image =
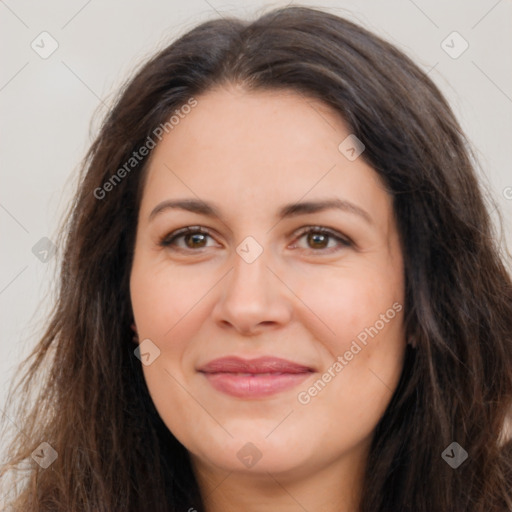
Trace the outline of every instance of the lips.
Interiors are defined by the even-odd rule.
[[[237,357],[226,357],[213,360],[200,368],[199,371],[206,373],[237,373],[258,374],[271,373],[269,374],[284,373],[295,374],[314,371],[312,368],[283,359],[272,357],[262,357],[255,359],[248,360]]]
[[[224,358],[216,359],[199,368],[199,372],[203,374],[212,386],[218,391],[240,398],[261,398],[270,396],[296,386],[312,374],[315,370],[310,367],[287,360],[273,357],[264,357],[248,360],[237,357],[226,357]]]

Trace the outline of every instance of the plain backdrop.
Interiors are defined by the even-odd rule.
[[[55,284],[55,272],[59,253],[45,252],[54,240],[58,223],[69,202],[80,163],[119,87],[146,58],[202,21],[221,16],[236,15],[249,18],[290,2],[199,0],[146,0],[48,0],[44,2],[7,0],[0,2],[1,43],[0,90],[1,127],[0,142],[1,187],[0,200],[1,257],[0,264],[0,310],[2,318],[0,344],[0,415],[5,407],[7,385],[16,373],[16,366],[34,345],[42,332],[51,302],[49,292]],[[483,183],[490,189],[502,212],[509,252],[512,238],[512,174],[510,165],[512,153],[512,2],[508,0],[368,0],[352,1],[306,2],[301,5],[323,8],[363,25],[393,43],[409,55],[437,84],[450,102],[479,159]]]

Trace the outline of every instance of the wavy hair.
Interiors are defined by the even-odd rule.
[[[416,346],[407,346],[400,382],[374,433],[359,512],[502,512],[512,510],[512,441],[504,428],[512,407],[512,282],[498,238],[470,147],[447,101],[428,76],[397,48],[356,24],[323,10],[301,7],[274,9],[251,21],[229,18],[205,22],[190,30],[145,63],[121,91],[84,160],[76,195],[61,229],[59,245],[63,248],[58,293],[48,326],[33,352],[20,366],[17,382],[9,390],[10,415],[23,430],[11,433],[5,420],[3,440],[9,439],[8,461],[0,472],[3,484],[11,481],[11,510],[48,512],[181,511],[204,508],[186,449],[178,442],[160,418],[152,402],[132,342],[129,283],[137,219],[148,158],[144,158],[101,199],[97,192],[180,106],[218,85],[239,84],[247,91],[287,90],[320,100],[334,109],[366,147],[362,156],[380,176],[391,194],[405,265],[405,334]],[[454,440],[468,452],[468,460],[453,470],[440,455]],[[59,455],[50,467],[43,470],[30,456],[42,442],[48,442]],[[15,486],[7,475],[22,475]]]

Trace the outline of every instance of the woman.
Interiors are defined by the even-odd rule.
[[[31,462],[11,507],[25,511],[150,511],[291,510],[359,512],[512,511],[512,442],[506,428],[512,404],[512,284],[500,254],[463,134],[446,101],[428,77],[397,49],[360,27],[320,10],[295,7],[275,10],[250,23],[235,19],[210,21],[189,32],[148,62],[124,89],[87,156],[79,189],[63,233],[64,252],[59,296],[52,319],[17,390],[22,398],[41,383],[35,381],[47,361],[50,367],[33,408],[21,401],[16,422],[22,430],[12,442],[3,480],[27,458]]]

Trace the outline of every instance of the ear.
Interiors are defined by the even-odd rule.
[[[139,342],[138,332],[135,323],[132,323],[131,325],[131,329],[134,331],[133,342],[138,344]]]

